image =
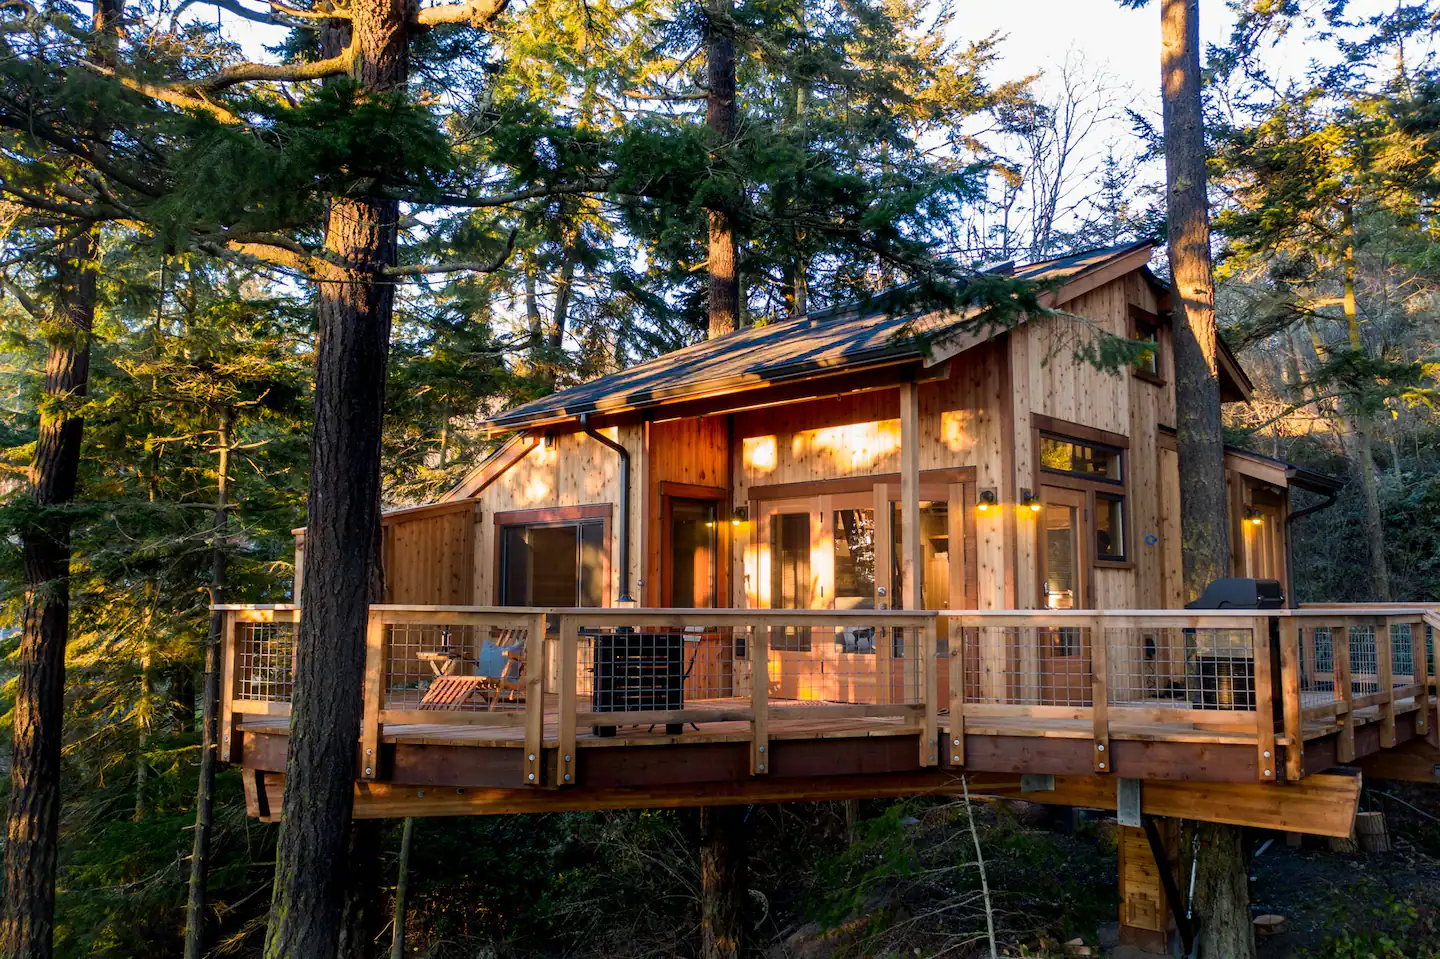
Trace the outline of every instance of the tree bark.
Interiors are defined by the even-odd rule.
[[[699,811],[701,896],[702,959],[740,959],[745,949],[745,906],[747,894],[747,807],[741,806],[702,807]]]
[[[1213,580],[1230,575],[1229,515],[1226,491],[1214,303],[1214,281],[1210,248],[1199,52],[1200,46],[1198,0],[1162,0],[1162,90],[1167,179],[1168,245],[1175,312],[1174,326],[1183,573],[1187,596],[1194,598]],[[1248,959],[1254,955],[1242,832],[1238,827],[1201,822],[1196,827],[1202,840],[1197,865],[1196,900],[1201,956]]]
[[[1191,599],[1215,579],[1230,575],[1228,506],[1225,488],[1214,303],[1214,286],[1207,201],[1199,55],[1198,0],[1162,0],[1162,79],[1167,182],[1168,244],[1175,315],[1174,323],[1177,406],[1177,442],[1180,477],[1182,542],[1185,588]]]
[[[1353,458],[1360,483],[1364,510],[1363,528],[1370,561],[1370,582],[1371,600],[1375,602],[1391,602],[1391,593],[1383,521],[1381,514],[1372,446],[1375,424],[1365,396],[1358,386],[1346,398],[1351,425]],[[1358,358],[1365,356],[1365,348],[1361,332],[1355,286],[1354,231],[1353,208],[1347,204],[1343,212],[1344,231],[1342,304],[1346,323],[1348,347],[1352,355]]]
[[[75,497],[84,423],[72,407],[86,396],[97,283],[98,230],[87,230],[62,248],[57,273],[58,302],[43,331],[48,350],[43,406],[29,480],[37,513],[20,533],[26,591],[15,705],[11,781],[4,865],[4,919],[0,926],[0,954],[7,959],[48,959],[53,949],[53,921],[59,817],[65,654],[68,639],[71,518],[63,510]]]
[[[264,953],[267,959],[335,957],[339,944],[362,704],[368,606],[376,570],[375,547],[379,531],[381,428],[395,284],[381,272],[396,263],[398,203],[387,200],[331,198],[326,237],[326,251],[345,266],[331,269],[318,286],[319,329],[304,576],[305,594],[299,632],[285,789],[272,908]],[[363,0],[351,4],[351,41],[356,53],[355,79],[366,92],[392,91],[404,85],[407,73],[406,4],[401,0]]]
[[[712,138],[712,151],[719,151],[734,140],[736,132],[736,59],[732,24],[733,0],[706,0],[707,83],[708,87],[706,119]],[[739,303],[738,250],[733,211],[713,207],[708,210],[708,335],[713,338],[739,329]]]
[[[224,602],[227,568],[225,540],[227,534],[229,507],[229,461],[232,441],[233,411],[226,407],[220,411],[217,433],[217,479],[215,509],[212,523],[210,600],[212,605],[205,651],[202,703],[202,739],[186,920],[185,959],[202,959],[205,949],[208,902],[209,845],[213,819],[215,778],[217,763],[220,678],[220,651],[225,615],[212,607]]]

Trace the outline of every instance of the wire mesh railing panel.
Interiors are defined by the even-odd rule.
[[[1410,686],[1415,680],[1415,662],[1412,624],[1404,623],[1389,626],[1390,637],[1392,686]]]
[[[385,658],[382,685],[382,709],[450,710],[487,710],[524,708],[524,678],[528,665],[525,654],[526,630],[459,624],[396,623],[385,626]]]
[[[1375,626],[1352,626],[1347,629],[1349,650],[1352,691],[1355,696],[1373,694],[1379,690],[1379,665]]]
[[[1043,706],[1089,706],[1093,701],[1091,630],[1083,626],[1032,626],[982,626],[965,628],[965,701],[979,704]]]
[[[293,691],[293,670],[295,650],[295,624],[282,622],[240,622],[235,624],[235,695],[241,699],[280,703],[291,703]]]
[[[1187,644],[1187,630],[1168,627],[1145,628],[1125,627],[1105,627],[1104,632],[1107,644],[1108,680],[1108,702],[1119,705],[1186,708],[1191,705],[1192,681],[1191,644]]]
[[[1300,657],[1300,690],[1302,707],[1318,706],[1335,700],[1333,628],[1326,626],[1301,625],[1298,630]]]

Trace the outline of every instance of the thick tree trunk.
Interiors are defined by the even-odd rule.
[[[267,959],[335,957],[339,945],[362,701],[366,629],[379,530],[381,427],[395,284],[381,273],[396,262],[398,204],[392,201],[333,198],[326,233],[326,251],[346,266],[332,269],[318,286],[319,332],[304,577],[305,597],[300,622],[285,790],[273,900],[265,952]],[[352,43],[357,53],[356,79],[366,91],[390,91],[405,84],[407,66],[406,6],[402,0],[363,0],[351,4]]]
[[[205,651],[202,703],[202,740],[186,918],[185,959],[202,959],[205,953],[208,900],[209,845],[213,820],[215,777],[218,760],[217,754],[220,680],[220,650],[225,614],[212,608]],[[232,439],[233,412],[227,408],[220,412],[217,434],[217,482],[215,508],[212,524],[210,600],[212,607],[224,602],[227,568],[225,540],[227,534],[229,507],[229,462]]]
[[[1351,421],[1353,459],[1360,482],[1364,511],[1363,529],[1370,560],[1370,599],[1375,602],[1391,602],[1391,594],[1383,522],[1379,500],[1372,444],[1375,430],[1375,422],[1365,396],[1359,390],[1345,398]],[[1365,348],[1360,327],[1355,287],[1354,236],[1353,209],[1347,205],[1344,211],[1345,246],[1343,253],[1343,292],[1342,303],[1346,322],[1348,349],[1356,358],[1364,356]]]
[[[699,810],[701,895],[702,959],[739,959],[745,952],[745,914],[748,868],[746,807],[742,806],[703,807]]]
[[[707,100],[707,125],[712,135],[712,150],[722,149],[734,139],[736,131],[736,59],[732,24],[733,0],[706,0],[707,23],[706,34],[708,95]],[[731,211],[711,208],[708,213],[708,235],[709,309],[708,336],[715,337],[735,331],[739,326],[739,303],[738,250],[734,218]]]
[[[59,816],[65,656],[69,626],[70,520],[62,509],[74,499],[81,453],[83,422],[72,408],[86,396],[97,283],[98,232],[92,228],[63,247],[57,274],[58,303],[43,332],[48,345],[44,400],[29,480],[37,514],[21,532],[25,590],[25,603],[15,703],[12,766],[4,866],[4,920],[0,927],[0,954],[7,959],[46,959],[53,954],[53,920]]]
[[[1199,50],[1200,46],[1198,0],[1162,0],[1162,83],[1167,180],[1168,244],[1175,312],[1175,352],[1183,573],[1186,592],[1192,599],[1212,581],[1230,574],[1229,523],[1219,389],[1213,277],[1206,184]],[[1254,955],[1242,831],[1237,827],[1202,822],[1197,827],[1202,840],[1197,865],[1196,912],[1199,918],[1201,954],[1214,959],[1247,959]]]
[[[1230,560],[1228,512],[1224,473],[1209,219],[1205,188],[1205,153],[1200,86],[1198,0],[1164,0],[1162,11],[1162,75],[1167,178],[1168,244],[1175,312],[1175,352],[1183,562],[1186,591],[1192,599],[1212,580],[1229,575]]]

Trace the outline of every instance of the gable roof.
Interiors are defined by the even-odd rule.
[[[867,304],[853,304],[746,329],[688,346],[657,358],[535,400],[490,418],[484,425],[491,434],[552,425],[588,415],[635,410],[684,399],[718,396],[827,374],[857,372],[901,364],[933,366],[990,338],[987,330],[946,337],[947,330],[974,316],[938,311],[892,314],[876,308],[874,299]],[[1017,278],[1059,285],[1041,299],[1054,308],[1116,278],[1146,266],[1154,244],[1146,241],[1070,254],[1002,270]]]

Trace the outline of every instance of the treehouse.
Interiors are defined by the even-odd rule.
[[[1357,763],[1429,780],[1434,727],[1427,631],[1438,611],[1422,606],[1296,608],[1291,601],[1291,527],[1332,501],[1339,484],[1323,475],[1237,449],[1224,454],[1234,577],[1219,609],[1183,609],[1171,292],[1148,268],[1150,244],[1133,244],[1002,269],[1044,285],[1047,312],[990,336],[960,315],[842,307],[716,338],[502,413],[487,426],[509,440],[437,503],[386,513],[383,529],[384,603],[371,607],[355,815],[416,816],[859,798],[962,791],[1116,810],[1133,827],[1145,816],[1190,818],[1348,836],[1358,797]],[[297,606],[227,606],[222,715],[223,754],[244,767],[251,814],[273,819],[281,808]],[[1108,373],[1073,357],[1096,329],[1153,345],[1135,367]],[[1223,343],[1217,361],[1223,402],[1246,403],[1253,387]],[[1130,926],[1163,925],[1164,890],[1127,897]]]

